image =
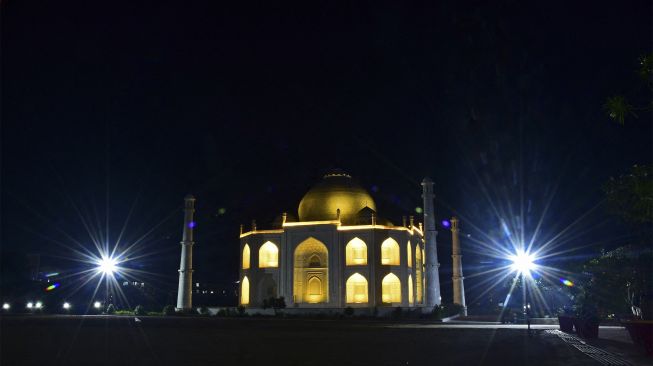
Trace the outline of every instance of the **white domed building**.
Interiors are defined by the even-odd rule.
[[[421,224],[415,224],[412,219],[399,227],[377,216],[375,202],[369,193],[354,182],[350,176],[341,171],[334,171],[325,175],[322,180],[305,194],[298,206],[298,220],[291,222],[284,213],[277,228],[259,229],[253,224],[252,230],[240,234],[240,305],[252,308],[262,308],[263,301],[272,297],[284,297],[287,308],[326,309],[389,307],[432,307],[440,302],[437,255],[435,244],[435,226],[433,220],[433,206],[432,181],[424,179],[426,236]]]

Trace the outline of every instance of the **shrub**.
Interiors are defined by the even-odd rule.
[[[455,315],[460,314],[462,313],[463,309],[462,305],[453,303],[452,304],[448,304],[445,308],[445,314],[447,317]]]
[[[170,305],[165,305],[162,311],[164,315],[169,316],[175,315],[176,313],[174,306]]]
[[[436,320],[440,320],[443,318],[444,308],[442,305],[435,305],[430,315],[430,317]]]
[[[202,306],[198,308],[198,310],[199,314],[204,315],[209,315],[209,311],[208,307],[204,306]]]
[[[239,316],[244,316],[245,314],[245,310],[246,310],[244,306],[240,305],[239,305],[237,309]]]
[[[402,314],[402,309],[401,307],[397,307],[392,311],[391,316],[393,319],[397,319],[401,318]]]
[[[111,315],[115,314],[116,310],[114,305],[113,304],[109,304],[106,310],[106,313]]]
[[[142,316],[147,314],[146,310],[145,309],[142,305],[137,305],[134,310],[134,315]]]
[[[344,309],[343,314],[348,317],[353,316],[354,312],[354,309],[352,307],[348,306]]]

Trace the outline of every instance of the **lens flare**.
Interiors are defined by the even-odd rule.
[[[443,227],[448,228],[451,226],[450,221],[448,220],[442,220],[441,224],[442,224]]]
[[[561,278],[560,277],[560,282],[566,286],[571,287],[575,286],[573,285],[575,284],[571,281],[567,279]]]
[[[51,291],[59,287],[60,285],[60,283],[56,282],[58,283],[55,283],[45,288],[47,289],[44,290],[48,291]]]

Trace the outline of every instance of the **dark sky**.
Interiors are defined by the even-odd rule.
[[[648,111],[621,126],[609,120],[601,108],[607,96],[623,92],[637,105],[651,97],[636,73],[638,56],[651,52],[651,1],[593,2],[443,1],[424,7],[370,3],[311,3],[290,7],[264,3],[239,6],[215,1],[125,2],[7,0],[2,5],[2,267],[22,267],[26,253],[41,253],[43,262],[67,268],[55,257],[72,255],[61,244],[71,245],[71,238],[93,247],[80,215],[115,242],[131,209],[122,243],[133,242],[159,223],[140,246],[149,255],[133,265],[159,274],[162,288],[176,283],[183,198],[189,191],[198,198],[196,259],[197,277],[222,284],[237,278],[238,225],[256,219],[263,228],[284,210],[295,214],[300,198],[328,168],[343,167],[374,195],[380,214],[398,223],[420,205],[420,180],[427,175],[435,180],[439,218],[460,215],[464,232],[480,239],[483,231],[501,242],[501,220],[491,212],[492,203],[506,209],[505,222],[512,223],[523,205],[524,232],[531,235],[550,198],[552,203],[543,220],[543,237],[551,237],[602,201],[601,186],[610,176],[626,173],[631,165],[652,162],[652,122]],[[580,234],[564,243],[564,248],[616,245],[628,239],[622,226],[600,207],[571,230]],[[485,252],[470,239],[464,240],[467,273],[474,273]],[[440,229],[443,286],[449,286],[449,234]]]

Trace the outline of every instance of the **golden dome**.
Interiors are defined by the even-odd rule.
[[[369,193],[353,181],[351,177],[342,171],[336,170],[325,175],[321,181],[307,192],[299,204],[298,212],[300,221],[311,221],[334,220],[337,218],[337,210],[340,209],[340,219],[343,224],[355,224],[358,212],[364,208],[368,207],[376,211],[375,203]]]

